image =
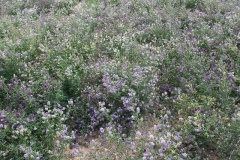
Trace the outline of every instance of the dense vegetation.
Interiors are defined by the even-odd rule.
[[[240,5],[239,0],[84,0],[76,7],[79,2],[75,0],[0,0],[0,132],[0,159],[12,160],[31,159],[69,159],[75,156],[83,156],[81,148],[85,146],[92,147],[92,152],[81,159],[121,159],[170,160],[227,159],[235,160],[240,159],[240,30]],[[72,154],[66,154],[69,145],[72,150]]]

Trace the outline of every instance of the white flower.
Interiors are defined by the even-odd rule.
[[[100,128],[100,132],[103,133],[104,131],[104,129],[102,128]]]
[[[154,139],[154,136],[152,135],[150,135],[149,138]]]
[[[187,156],[187,154],[186,153],[182,153],[182,155],[185,159]]]
[[[100,111],[104,112],[105,111],[105,107],[101,107],[100,110]]]
[[[137,107],[137,113],[140,113],[140,109],[141,108]]]
[[[103,107],[104,105],[105,107],[105,102],[99,102],[99,104],[98,102],[99,106]]]
[[[72,105],[73,104],[73,100],[71,98],[68,102],[69,105]]]

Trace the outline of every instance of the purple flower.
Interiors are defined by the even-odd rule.
[[[141,132],[140,131],[136,131],[136,135],[139,136],[141,135]]]
[[[164,116],[165,119],[168,119],[168,115],[166,113]]]
[[[162,153],[159,154],[160,157],[164,157],[164,154]]]
[[[158,127],[156,126],[158,125],[154,125],[154,132],[157,132]]]
[[[28,154],[24,154],[24,158],[28,158]]]
[[[149,142],[149,146],[154,146],[155,145],[154,142]]]
[[[200,109],[200,112],[203,113],[205,112],[204,109]]]
[[[23,151],[25,150],[21,144],[19,147],[19,148],[22,152]]]
[[[144,150],[146,151],[143,153],[143,156],[146,157],[149,155],[150,151],[150,149],[148,148]]]
[[[178,141],[177,140],[179,139],[178,136],[174,136],[174,140]]]
[[[21,40],[19,39],[15,42],[19,45],[21,42]]]
[[[162,137],[161,139],[160,143],[161,142],[163,146],[166,146],[166,142]]]
[[[28,148],[28,152],[31,153],[32,153],[32,149],[30,148]]]

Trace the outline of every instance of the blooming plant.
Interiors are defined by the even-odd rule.
[[[80,2],[73,0],[0,0],[0,159],[112,159],[179,160],[192,159],[196,160],[205,159],[240,159],[240,63],[240,16],[240,5],[238,0],[225,1],[219,0],[106,0],[84,0]]]

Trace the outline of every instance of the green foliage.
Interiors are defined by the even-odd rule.
[[[0,152],[2,156],[4,152],[3,159],[10,159],[15,158],[20,159],[24,159],[28,158],[31,159],[35,158],[36,159],[40,158],[42,159],[57,158],[61,158],[61,153],[64,148],[64,146],[68,140],[62,140],[63,136],[69,136],[70,140],[75,137],[72,135],[67,135],[66,127],[62,123],[61,117],[59,116],[62,112],[58,112],[49,106],[45,106],[44,110],[39,108],[38,112],[41,112],[44,116],[42,117],[38,115],[34,114],[34,112],[27,117],[23,119],[19,117],[19,111],[15,112],[8,112],[10,111],[1,112],[1,119],[5,123],[4,127],[1,132],[0,145]],[[48,115],[47,111],[51,111],[49,115]],[[58,150],[53,151],[54,148]]]
[[[205,4],[204,3],[203,0],[186,0],[185,5],[186,8],[189,9],[195,9],[201,5]]]
[[[138,36],[136,38],[139,43],[148,43],[146,44],[150,43],[156,46],[160,46],[165,42],[163,41],[167,41],[170,40],[171,36],[172,36],[170,31],[164,26],[158,26],[153,29],[150,29],[150,31],[144,31],[143,34],[141,34]]]
[[[6,1],[0,0],[1,4],[0,31],[0,159],[72,159],[79,151],[79,145],[94,145],[93,152],[82,159],[209,159],[213,157],[217,159],[239,159],[240,114],[239,109],[240,61],[238,44],[239,40],[239,4],[237,0],[227,1],[177,0],[105,0],[99,1],[95,0],[83,1],[77,6],[78,0],[38,0],[28,0]],[[72,155],[64,155],[69,143],[72,148]],[[93,136],[100,136],[95,142]],[[92,137],[92,141],[88,141],[88,137]]]

